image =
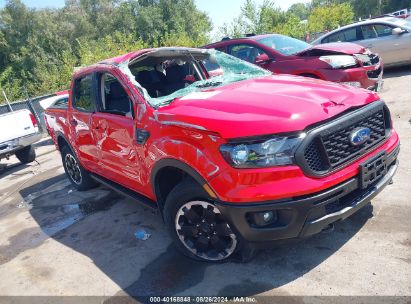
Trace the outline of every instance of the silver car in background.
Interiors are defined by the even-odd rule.
[[[341,27],[322,36],[311,43],[314,44],[321,44],[335,42],[353,42],[368,48],[373,52],[379,54],[383,61],[385,66],[394,66],[406,64],[411,64],[411,21],[398,18],[389,17],[387,18],[380,18],[367,20]]]

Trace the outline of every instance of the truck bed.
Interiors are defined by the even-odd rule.
[[[56,133],[60,132],[63,134],[69,134],[65,132],[68,127],[67,122],[67,108],[57,107],[50,107],[46,109],[44,118],[45,118],[46,125],[48,126],[47,129],[54,142],[57,143]]]

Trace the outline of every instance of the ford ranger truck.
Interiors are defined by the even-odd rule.
[[[103,61],[74,73],[67,107],[49,107],[45,115],[49,132],[61,153],[64,167],[69,179],[78,190],[86,190],[101,182],[159,211],[178,249],[188,256],[199,260],[216,261],[239,257],[251,247],[286,239],[306,237],[321,232],[335,222],[349,217],[371,201],[392,179],[398,167],[399,137],[393,128],[388,107],[375,92],[304,77],[289,75],[274,75],[259,67],[218,51],[189,48],[160,48],[141,50]],[[210,78],[204,66],[204,62],[218,63],[222,70],[221,74]]]

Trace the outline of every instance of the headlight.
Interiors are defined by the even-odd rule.
[[[354,57],[353,56],[345,55],[333,55],[329,56],[321,56],[319,59],[325,62],[335,69],[342,68],[353,67],[357,65],[357,63]]]
[[[225,144],[220,147],[221,152],[226,161],[234,167],[239,168],[249,168],[268,167],[293,164],[294,162],[294,154],[297,147],[305,136],[304,132],[302,135],[290,137],[277,137],[262,141],[258,141],[250,143],[229,144]]]
[[[355,57],[361,62],[365,65],[371,65],[371,60],[369,56],[365,54],[355,54]]]

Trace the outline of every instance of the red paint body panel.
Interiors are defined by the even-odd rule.
[[[62,91],[56,92],[55,95],[57,95],[57,96],[69,94],[69,90],[64,90]]]
[[[359,54],[364,52],[365,50],[366,49],[362,46],[357,44],[346,42],[340,42],[336,43],[330,43],[319,45],[312,48],[314,48],[318,50],[321,50],[336,51],[347,54]]]
[[[314,178],[306,176],[298,166],[292,166],[258,169],[235,169],[225,161],[219,151],[220,146],[233,138],[302,131],[309,126],[328,120],[350,109],[368,104],[379,99],[378,95],[369,91],[318,80],[288,75],[279,75],[243,81],[216,88],[217,94],[202,100],[186,98],[176,100],[169,105],[155,109],[150,106],[116,65],[142,54],[148,50],[123,55],[105,62],[114,64],[98,64],[84,69],[76,73],[73,79],[90,72],[99,71],[106,71],[117,77],[128,93],[134,105],[135,119],[104,113],[84,113],[72,108],[72,95],[70,94],[68,110],[53,108],[46,109],[45,117],[49,132],[57,147],[59,136],[66,139],[72,147],[81,163],[86,169],[135,191],[151,199],[156,200],[152,181],[154,167],[161,161],[167,159],[177,160],[189,166],[210,185],[220,200],[233,203],[256,202],[297,196],[317,192],[338,184],[358,174],[358,167],[361,162],[382,150],[390,151],[397,145],[399,140],[395,130],[384,144],[359,160],[323,178]],[[148,140],[142,145],[136,143],[136,128],[147,130],[150,134]]]
[[[326,189],[331,188],[353,177],[359,173],[359,166],[361,163],[382,151],[389,153],[399,144],[399,137],[394,131],[392,135],[383,145],[346,167],[328,176],[320,178],[307,177],[298,166],[292,166],[262,169],[251,169],[237,170],[230,168],[220,174],[209,182],[210,185],[223,201],[241,203],[257,202],[284,199],[316,193]],[[227,183],[235,185],[234,187],[226,188]]]
[[[278,133],[300,131],[313,124],[328,119],[345,111],[351,107],[364,105],[378,99],[377,95],[371,91],[357,89],[347,86],[342,86],[329,82],[302,77],[287,75],[277,75],[243,81],[212,90],[219,92],[212,99],[200,100],[184,99],[173,103],[158,110],[158,119],[167,121],[171,118],[176,121],[197,125],[208,130],[219,134],[224,138],[235,138]],[[330,100],[344,105],[334,106]],[[242,128],[238,128],[241,123]]]

